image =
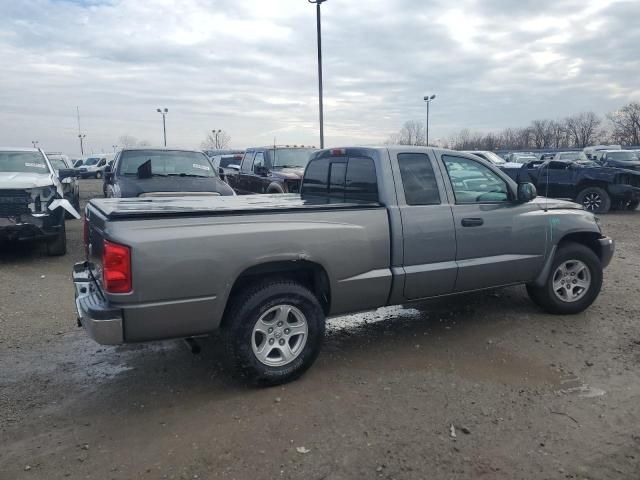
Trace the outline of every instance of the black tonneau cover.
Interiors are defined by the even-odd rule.
[[[124,219],[169,216],[202,216],[229,215],[307,210],[318,210],[356,208],[374,208],[381,207],[381,203],[355,200],[346,202],[329,198],[308,198],[302,199],[298,194],[262,194],[264,195],[184,197],[163,197],[94,199],[89,203],[109,219]]]

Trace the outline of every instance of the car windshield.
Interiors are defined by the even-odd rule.
[[[99,162],[100,158],[96,157],[91,157],[93,158],[88,158],[84,163],[85,166],[91,166],[95,165]]]
[[[575,161],[581,158],[581,152],[564,152],[566,153],[561,153],[557,156],[560,160],[564,160]]]
[[[315,151],[314,149],[298,148],[287,149],[277,148],[270,151],[272,158],[272,168],[284,168],[288,167],[295,168],[305,168],[311,155]]]
[[[611,152],[607,153],[607,160],[626,161],[638,161],[638,155],[636,152],[628,151],[618,151],[616,152]]]
[[[239,165],[242,159],[242,157],[238,157],[232,156],[234,157],[221,157],[220,159],[220,163],[219,167],[226,168],[230,165]]]
[[[483,152],[486,158],[496,165],[501,165],[505,163],[506,163],[504,159],[498,155],[492,152]]]
[[[512,162],[524,164],[533,161],[538,160],[536,156],[532,155],[517,155],[517,154],[513,156]]]
[[[119,162],[119,174],[135,176],[138,174],[138,168],[147,161],[151,161],[151,173],[155,176],[178,176],[201,177],[214,177],[215,174],[207,156],[203,153],[186,151],[134,150],[129,151],[124,151]]]
[[[45,160],[42,154],[37,152],[0,151],[0,172],[13,172],[28,173],[47,174],[49,173],[49,169]]]

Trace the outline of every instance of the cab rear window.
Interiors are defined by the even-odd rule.
[[[378,202],[378,189],[376,171],[374,162],[371,158],[361,157],[331,157],[312,160],[308,165],[304,176],[301,195],[305,197],[323,197],[343,201],[356,200]]]

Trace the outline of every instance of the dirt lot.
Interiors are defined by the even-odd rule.
[[[203,353],[194,357],[181,341],[124,347],[100,347],[76,327],[70,271],[72,263],[83,258],[81,222],[68,222],[69,254],[61,258],[47,258],[40,246],[0,246],[0,479],[197,479],[335,479],[358,478],[411,479],[639,479],[640,470],[640,211],[603,216],[603,229],[617,240],[617,255],[605,275],[605,287],[597,303],[586,314],[561,318],[540,313],[520,287],[334,319],[330,325],[324,350],[312,371],[295,383],[271,389],[250,389],[230,379],[221,367],[216,338],[203,342]],[[98,181],[82,181],[84,199],[100,190]]]

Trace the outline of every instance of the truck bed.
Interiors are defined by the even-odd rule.
[[[109,220],[171,216],[213,216],[247,214],[274,213],[281,213],[289,211],[312,210],[327,210],[357,208],[378,208],[382,206],[379,202],[353,201],[347,202],[325,198],[309,199],[302,199],[298,194],[271,194],[267,195],[169,197],[141,198],[127,198],[93,199],[90,204],[103,214]]]

